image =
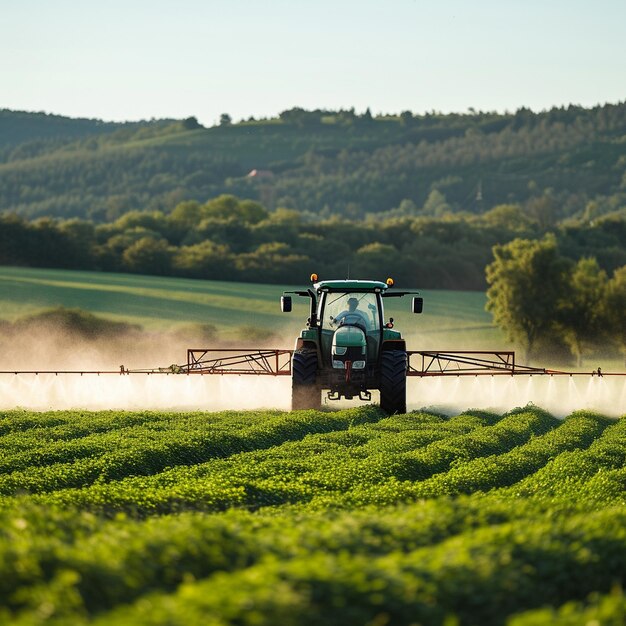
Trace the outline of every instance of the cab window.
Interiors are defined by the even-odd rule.
[[[364,328],[367,332],[380,330],[379,316],[376,293],[330,292],[325,295],[323,310],[322,329],[333,330],[342,325],[355,325]]]

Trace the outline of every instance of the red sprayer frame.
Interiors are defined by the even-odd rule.
[[[292,350],[268,349],[253,350],[227,349],[214,350],[208,349],[187,349],[187,364],[180,373],[197,374],[222,375],[226,374],[287,376],[291,376],[291,364]],[[224,356],[214,356],[220,354]]]
[[[156,374],[217,375],[248,375],[291,376],[291,358],[294,351],[286,349],[221,349],[200,348],[187,350],[187,363],[183,365],[172,365],[168,367],[147,369],[129,369],[122,366],[116,370],[0,370],[0,374],[51,374],[104,375],[115,374],[120,375],[141,374],[152,375]],[[601,368],[588,372],[576,372],[553,370],[516,364],[514,351],[407,351],[408,364],[407,377],[420,377],[506,375],[510,376],[529,375],[608,376],[626,376],[626,372],[602,372]]]

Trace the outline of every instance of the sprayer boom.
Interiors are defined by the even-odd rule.
[[[254,350],[222,349],[218,350],[208,349],[187,349],[187,364],[181,367],[180,373],[195,374],[219,374],[291,376],[291,359],[293,351],[289,350],[271,349]]]
[[[158,375],[240,375],[291,376],[294,351],[287,349],[225,349],[198,348],[187,350],[187,363],[179,365],[175,364],[165,367],[141,369],[129,369],[122,365],[114,370],[2,370],[0,374],[9,375],[38,374],[67,375],[129,375],[133,374]],[[516,362],[514,351],[407,351],[407,377],[482,376],[506,375],[511,376],[535,376],[539,375],[560,376],[626,376],[626,372],[603,372],[599,366],[596,370],[583,372],[554,370],[523,365]]]
[[[515,363],[515,351],[407,351],[408,361],[408,369],[407,376],[416,376],[420,377],[437,376],[519,375],[548,375],[553,376],[557,375],[608,376],[626,376],[626,372],[616,373],[603,373],[600,367],[590,372],[573,372],[534,367]],[[418,360],[420,364],[413,364]]]

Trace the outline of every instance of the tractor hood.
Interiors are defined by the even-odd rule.
[[[346,363],[349,363],[349,367],[356,369],[361,369],[365,368],[366,362],[366,339],[365,334],[360,328],[353,326],[344,326],[337,329],[333,336],[331,357],[333,368],[343,369],[347,368]]]
[[[332,347],[334,354],[336,347],[366,347],[366,340],[365,335],[361,329],[355,326],[344,326],[337,329],[334,333]]]

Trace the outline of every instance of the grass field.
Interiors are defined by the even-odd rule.
[[[12,321],[22,316],[58,306],[83,309],[112,319],[133,322],[152,330],[161,330],[189,322],[215,324],[227,338],[236,336],[242,326],[257,326],[275,332],[283,343],[280,347],[291,347],[298,332],[308,318],[308,299],[295,298],[293,314],[288,315],[280,313],[279,298],[285,286],[236,283],[104,273],[5,267],[0,267],[0,319]],[[424,291],[425,311],[421,317],[409,314],[409,298],[387,301],[387,315],[393,316],[399,329],[415,343],[413,349],[479,349],[506,349],[508,345],[500,331],[491,326],[491,317],[484,311],[485,295],[478,292]],[[305,284],[290,287],[303,288]]]
[[[513,626],[595,624],[623,624],[626,606],[622,591],[626,569],[626,419],[612,420],[580,411],[561,421],[533,406],[502,415],[472,410],[447,419],[425,412],[387,417],[374,407],[334,412],[118,413],[0,411],[0,623],[72,625],[264,626],[393,624]]]

